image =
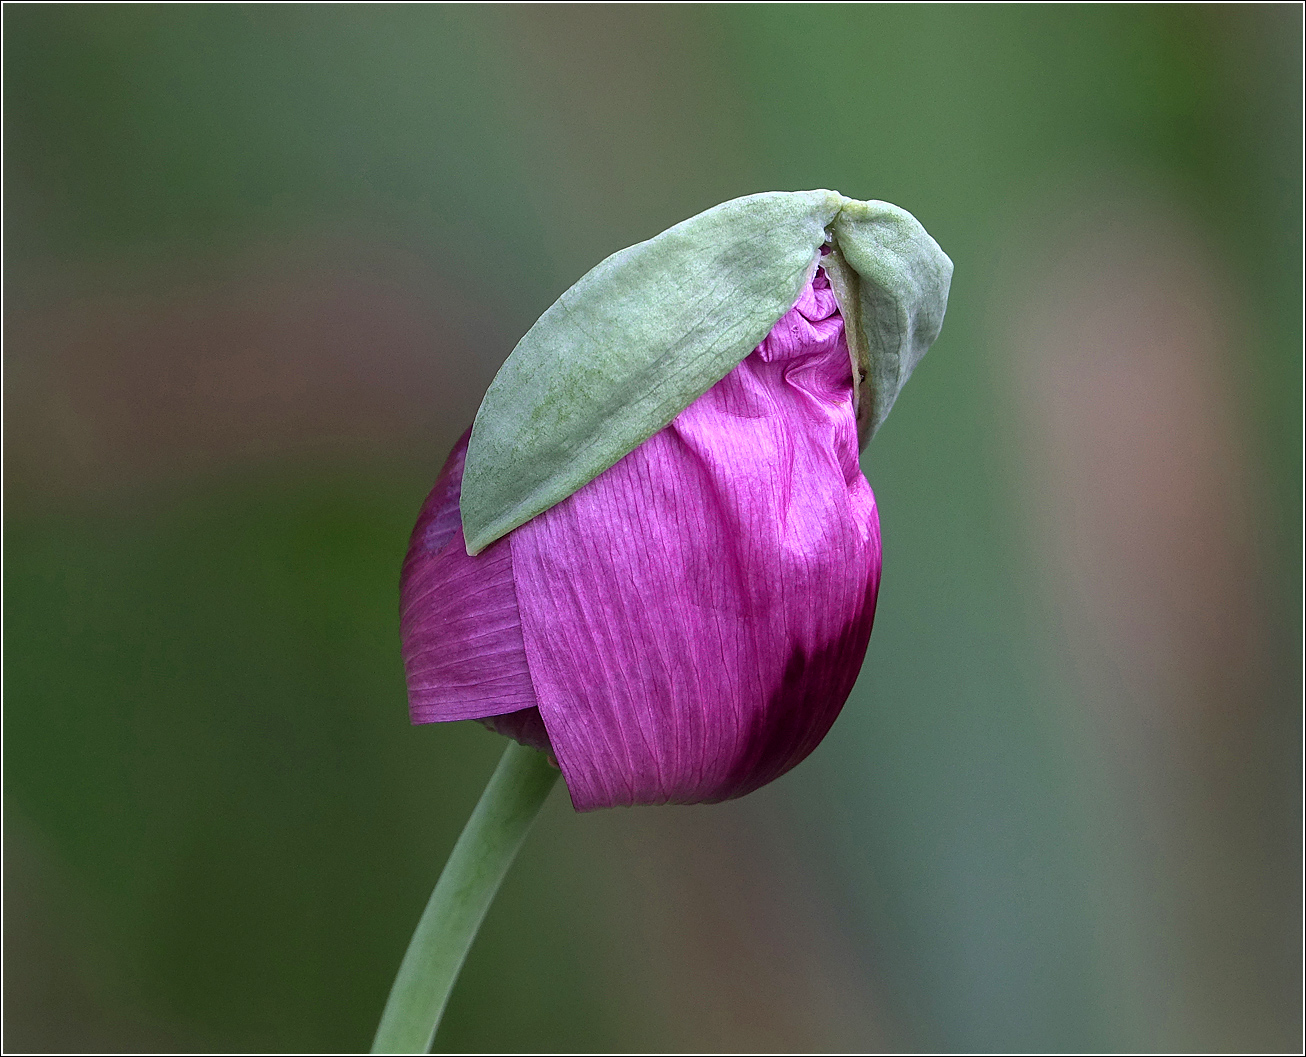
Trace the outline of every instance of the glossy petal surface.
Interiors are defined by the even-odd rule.
[[[481,718],[535,708],[536,699],[524,650],[510,550],[505,539],[472,558],[466,552],[459,510],[459,498],[469,429],[455,446],[423,507],[411,538],[401,577],[401,634],[409,697],[410,716],[414,723]],[[522,722],[507,720],[509,737],[519,727],[531,737],[534,733],[528,718]]]
[[[849,354],[833,293],[821,272],[756,350],[659,433],[580,489],[509,535],[524,646],[544,722],[577,810],[622,804],[713,802],[745,794],[779,776],[810,753],[835,720],[860,670],[871,628],[880,569],[879,530],[873,495],[859,468]]]

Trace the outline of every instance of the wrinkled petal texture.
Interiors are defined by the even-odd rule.
[[[822,272],[753,354],[656,436],[568,498],[474,557],[467,556],[458,505],[468,433],[457,443],[418,518],[401,577],[402,638],[413,723],[477,718],[493,730],[556,755],[577,810],[627,804],[714,802],[748,793],[784,773],[811,752],[831,726],[857,677],[869,638],[880,574],[880,538],[874,498],[858,466],[850,361],[840,317]]]
[[[474,672],[497,678],[498,694],[533,685],[540,714],[577,810],[632,804],[715,802],[745,794],[778,777],[812,752],[836,718],[860,670],[869,638],[880,574],[879,526],[873,493],[859,469],[850,359],[834,297],[820,271],[755,352],[664,429],[588,484],[469,562],[509,560],[490,555],[507,548],[521,621],[511,629],[522,637],[529,670],[498,671],[505,660],[475,659],[452,646],[439,663],[458,673],[463,690],[447,696],[433,688],[424,691],[450,719]],[[508,648],[510,622],[505,615],[485,641]],[[479,605],[498,613],[487,599],[463,601],[461,614]],[[445,582],[457,582],[458,562],[450,563]]]
[[[401,634],[411,718],[414,723],[501,717],[495,728],[510,734],[524,718],[513,720],[502,714],[535,709],[536,698],[527,664],[508,540],[501,540],[474,558],[467,555],[458,505],[469,429],[455,446],[422,509],[412,535],[401,576]],[[532,728],[529,715],[523,729]]]

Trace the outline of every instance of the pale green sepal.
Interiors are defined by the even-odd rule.
[[[862,202],[846,199],[832,229],[839,256],[827,269],[839,304],[855,365],[864,376],[858,378],[858,433],[863,447],[879,428],[918,361],[937,337],[943,322],[954,264],[913,216],[899,207],[879,201]]]
[[[849,201],[831,190],[770,192],[728,201],[605,259],[562,295],[521,339],[491,384],[477,414],[468,448],[462,485],[461,510],[468,553],[472,555],[576,491],[665,426],[748,355],[796,301],[813,270],[830,223]],[[848,230],[860,247],[863,228],[853,225]],[[888,233],[901,241],[897,227]]]

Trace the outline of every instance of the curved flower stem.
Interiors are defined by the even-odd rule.
[[[426,1053],[431,1048],[447,999],[485,914],[535,818],[561,772],[541,752],[512,742],[507,748],[453,850],[417,926],[393,984],[372,1045],[372,1053]]]

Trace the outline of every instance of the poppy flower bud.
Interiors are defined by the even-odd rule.
[[[472,427],[456,445],[419,516],[402,573],[402,639],[413,722],[473,719],[555,756],[577,810],[632,804],[714,802],[746,794],[779,776],[811,753],[836,718],[864,662],[882,562],[876,504],[857,458],[941,327],[953,265],[910,213],[884,203],[853,201],[831,191],[759,194],[727,202],[608,258],[566,291],[524,336],[490,386]]]

